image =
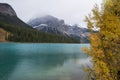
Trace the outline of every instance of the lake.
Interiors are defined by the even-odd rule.
[[[0,80],[86,80],[86,73],[84,70],[85,67],[91,64],[90,62],[90,58],[81,50],[83,47],[88,47],[91,45],[87,44],[47,44],[29,43],[0,43]]]

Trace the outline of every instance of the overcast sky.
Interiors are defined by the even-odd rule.
[[[95,4],[96,2],[99,6],[102,2],[102,0],[0,0],[1,3],[8,3],[13,7],[16,12],[18,17],[24,21],[26,22],[33,18],[38,17],[45,15],[51,15],[61,19],[64,19],[67,24],[71,24],[71,25],[75,24],[79,24],[82,27],[86,27],[84,21],[83,22],[85,15],[86,15],[91,12],[91,10]]]

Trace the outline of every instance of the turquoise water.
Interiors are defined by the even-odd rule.
[[[21,43],[0,43],[0,80],[85,80],[86,74],[83,69],[84,67],[90,64],[90,59],[81,49],[84,47],[89,47],[89,44],[47,44]]]

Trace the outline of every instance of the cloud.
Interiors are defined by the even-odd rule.
[[[52,15],[61,19],[64,19],[67,24],[78,24],[82,26],[85,26],[85,23],[83,22],[85,15],[86,15],[91,12],[91,10],[95,4],[96,2],[99,6],[102,2],[102,0],[0,0],[0,2],[9,3],[15,10],[19,18],[26,22],[32,18],[35,17],[48,14]]]

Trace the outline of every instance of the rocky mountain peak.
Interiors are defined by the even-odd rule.
[[[64,20],[56,18],[56,17],[50,15],[46,15],[48,16],[45,16],[38,18],[32,20],[27,23],[34,28],[35,28],[40,31],[54,34],[63,35],[71,37],[75,39],[79,42],[88,42],[89,30],[85,28],[82,28],[80,27],[76,24],[72,26],[65,23]]]
[[[61,20],[53,16],[49,15],[45,15],[45,16],[34,18],[36,19],[32,19],[27,23],[31,26],[37,26],[41,24],[47,24],[47,25],[55,27],[61,25],[59,24],[64,24],[64,20]]]
[[[0,14],[12,16],[17,16],[15,11],[14,10],[9,4],[5,3],[0,3]]]

